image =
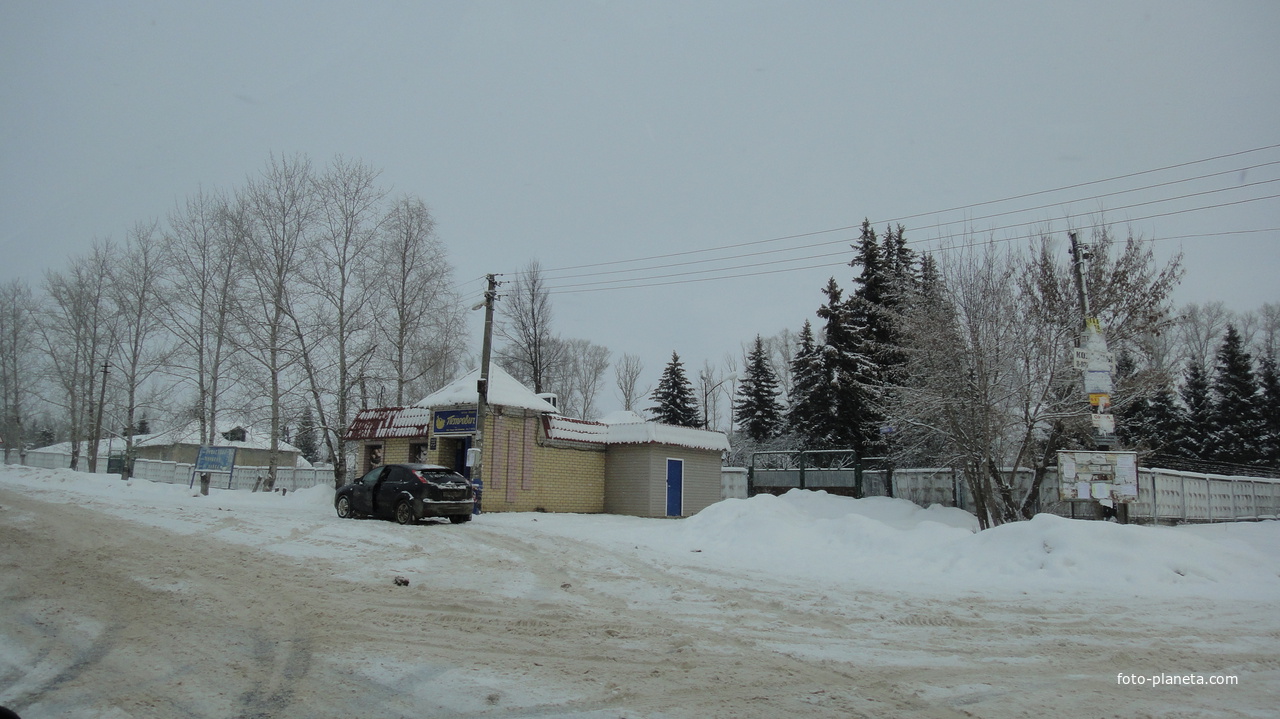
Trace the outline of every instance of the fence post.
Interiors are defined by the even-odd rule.
[[[806,452],[802,450],[799,454],[799,473],[798,477],[799,489],[806,489],[805,472],[805,466]]]
[[[1180,491],[1182,506],[1181,518],[1184,522],[1188,520],[1188,506],[1187,499],[1186,478],[1185,474],[1180,474],[1180,480],[1181,486]]]

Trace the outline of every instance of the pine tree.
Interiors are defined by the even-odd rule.
[[[671,360],[665,368],[657,386],[651,396],[657,404],[648,410],[655,421],[666,424],[691,427],[700,427],[701,423],[694,395],[694,389],[687,377],[677,353],[673,352]]]
[[[814,447],[818,445],[822,424],[821,420],[826,414],[831,403],[829,383],[826,379],[810,321],[806,320],[799,335],[797,349],[791,363],[792,387],[788,403],[787,422],[789,430],[807,446]]]
[[[1208,459],[1207,453],[1211,406],[1209,379],[1204,367],[1198,362],[1193,360],[1188,367],[1185,380],[1180,395],[1186,411],[1182,414],[1185,419],[1172,451],[1176,456],[1192,459]]]
[[[1243,349],[1243,342],[1234,325],[1228,324],[1226,335],[1218,351],[1214,377],[1211,387],[1212,401],[1209,418],[1208,457],[1220,461],[1244,464],[1252,464],[1263,459],[1264,452],[1261,441],[1265,433],[1265,424],[1259,405],[1258,386],[1253,373],[1251,355]]]
[[[738,387],[738,398],[734,405],[735,419],[740,427],[751,439],[760,442],[777,436],[782,426],[782,412],[776,375],[768,360],[761,337],[757,335],[753,348],[746,358],[745,376]]]

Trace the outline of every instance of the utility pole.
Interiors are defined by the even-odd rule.
[[[484,296],[485,315],[480,377],[477,383],[478,396],[475,435],[473,445],[475,452],[475,458],[472,466],[471,481],[483,488],[484,429],[488,400],[488,386],[492,349],[492,338],[494,303],[498,298],[497,289],[499,284],[494,273],[486,275],[487,287]]]
[[[1137,452],[1118,450],[1115,416],[1111,414],[1113,388],[1114,356],[1108,349],[1100,320],[1092,314],[1087,281],[1087,263],[1090,258],[1090,247],[1078,242],[1076,232],[1069,232],[1075,280],[1082,318],[1082,330],[1073,363],[1083,374],[1083,389],[1093,410],[1090,414],[1096,450],[1058,450],[1058,466],[1060,491],[1063,499],[1086,502],[1093,506],[1095,519],[1103,519],[1111,516],[1122,522],[1128,522],[1128,505],[1138,499]]]
[[[96,469],[100,439],[102,431],[103,409],[105,402],[105,392],[109,364],[104,361],[102,367],[102,378],[99,401],[97,408],[94,429],[90,447],[89,468],[89,473],[96,473]]]
[[[1089,301],[1085,265],[1088,259],[1088,249],[1078,243],[1076,231],[1069,231],[1068,235],[1071,246],[1071,254],[1073,258],[1073,269],[1075,282],[1078,293],[1083,326],[1087,327],[1092,314]]]

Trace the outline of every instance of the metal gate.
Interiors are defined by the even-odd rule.
[[[866,496],[892,496],[891,470],[887,469],[882,458],[860,458],[854,449],[831,449],[827,450],[765,451],[753,453],[748,474],[748,496],[764,493],[781,494],[793,488],[825,490],[829,493],[860,498]],[[866,472],[876,470],[877,480],[887,471],[886,481],[869,481]]]

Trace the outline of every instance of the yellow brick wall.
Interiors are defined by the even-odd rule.
[[[486,477],[482,504],[484,511],[502,512],[511,511],[523,512],[536,511],[586,513],[600,513],[604,511],[605,449],[575,449],[546,445],[540,418],[534,414],[523,418],[509,409],[501,421],[509,428],[516,422],[526,422],[537,438],[533,450],[533,470],[531,488],[526,489],[520,477],[509,480],[514,484],[514,502],[507,498],[511,496],[504,478],[495,482]],[[494,467],[493,446],[485,447],[485,467]],[[487,436],[494,437],[492,421],[486,421]]]

